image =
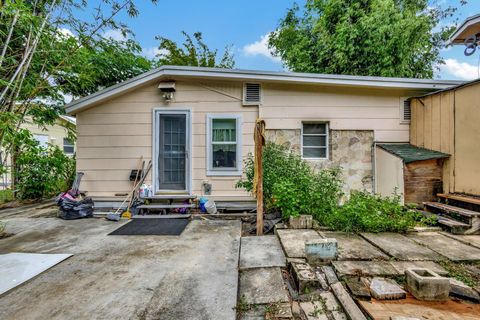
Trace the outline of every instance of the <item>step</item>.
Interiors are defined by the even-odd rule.
[[[478,212],[466,209],[461,208],[454,206],[436,202],[425,202],[423,203],[426,208],[437,210],[444,212],[448,214],[453,214],[469,218],[480,217],[480,212]]]
[[[468,203],[475,205],[479,205],[480,207],[480,199],[466,196],[462,196],[453,194],[446,194],[441,193],[437,194],[437,197],[444,199],[447,199]]]
[[[194,199],[198,196],[194,195],[182,194],[173,194],[171,195],[156,195],[148,197],[141,198],[141,199],[148,200],[181,200]]]
[[[441,226],[446,228],[450,233],[455,234],[462,234],[469,229],[470,229],[470,225],[445,217],[439,215],[438,220],[438,224],[443,225]]]
[[[146,204],[137,206],[138,209],[166,209],[185,208],[192,208],[196,205],[192,204],[184,204],[178,203],[180,204]]]
[[[162,215],[158,214],[149,214],[147,215],[136,215],[131,218],[134,219],[179,219],[186,219],[191,217],[191,214],[166,214]]]

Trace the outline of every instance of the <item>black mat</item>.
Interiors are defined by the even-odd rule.
[[[112,232],[108,235],[180,235],[189,223],[188,219],[148,218],[150,219],[132,219],[131,221]]]

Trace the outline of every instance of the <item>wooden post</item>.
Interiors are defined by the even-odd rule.
[[[255,126],[254,138],[255,142],[255,179],[254,177],[255,185],[255,192],[257,204],[257,213],[256,232],[257,236],[263,235],[263,229],[264,225],[263,220],[263,174],[262,157],[263,147],[265,143],[264,132],[265,121],[257,119]]]

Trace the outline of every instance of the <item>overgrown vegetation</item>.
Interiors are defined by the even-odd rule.
[[[22,200],[29,199],[40,199],[54,196],[61,191],[66,191],[73,181],[75,173],[75,159],[68,157],[59,147],[50,145],[48,148],[41,147],[37,144],[26,146],[19,154],[17,160],[17,164],[19,168],[17,172],[17,178],[18,198]]]
[[[311,168],[309,164],[298,155],[287,151],[284,147],[268,142],[264,149],[263,158],[263,187],[266,210],[280,210],[285,218],[302,214],[312,214],[318,219],[325,215],[330,215],[335,211],[341,194],[341,182],[339,169],[326,169],[317,173]],[[253,191],[254,161],[254,157],[250,154],[245,163],[245,169],[246,179],[241,180],[237,183],[237,187],[241,187],[251,192]]]
[[[7,190],[0,190],[0,205],[11,201],[14,199],[13,195],[13,191],[9,189],[5,189]]]
[[[477,271],[480,266],[470,265],[459,263],[455,263],[451,261],[445,260],[439,262],[442,267],[447,270],[450,276],[464,283],[469,286],[474,287],[480,284],[480,274],[470,271],[469,267],[473,269],[476,267]]]
[[[321,223],[333,229],[349,232],[361,232],[363,231],[376,232],[388,231],[393,232],[403,232],[416,225],[422,216],[415,211],[401,205],[400,196],[396,194],[390,197],[384,197],[364,191],[353,191],[348,200],[331,215],[322,217]]]
[[[289,152],[284,147],[268,142],[264,149],[263,158],[263,186],[266,211],[281,211],[284,218],[306,214],[310,214],[323,225],[338,230],[352,232],[380,232],[384,231],[403,232],[423,221],[423,216],[410,208],[401,205],[400,196],[396,194],[390,197],[384,197],[364,191],[356,191],[352,192],[349,199],[340,207],[339,203],[342,196],[342,181],[339,168],[325,169],[315,172],[307,161],[303,160],[299,155]],[[253,192],[254,163],[254,156],[250,154],[245,163],[245,170],[246,178],[237,182],[237,187],[241,187]]]

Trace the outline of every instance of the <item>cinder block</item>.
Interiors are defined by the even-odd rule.
[[[290,216],[289,218],[289,222],[290,228],[297,229],[312,229],[313,221],[313,217],[310,215],[299,215],[301,216],[294,217]]]
[[[320,282],[316,275],[314,270],[309,264],[303,263],[297,263],[291,262],[291,269],[295,280],[297,284],[298,290],[300,294],[304,293],[308,290],[309,290],[321,287]]]
[[[309,240],[305,242],[305,252],[307,259],[308,263],[328,262],[336,259],[338,251],[338,244],[336,239],[332,238],[328,238],[324,239]]]
[[[406,281],[406,289],[416,298],[420,300],[435,301],[444,301],[449,299],[450,285],[449,279],[440,276],[431,270],[424,268],[409,268],[405,271]]]

